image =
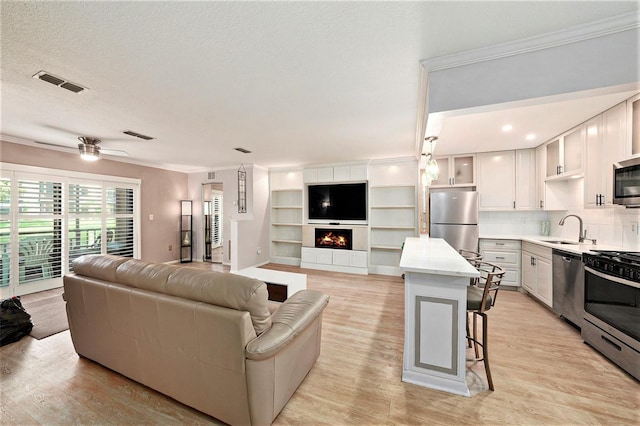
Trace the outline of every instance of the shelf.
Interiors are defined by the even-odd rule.
[[[390,206],[370,206],[371,209],[413,209],[417,206],[413,205],[392,205],[394,206],[388,205]]]
[[[415,185],[411,184],[401,184],[397,185],[395,184],[390,184],[388,185],[374,185],[370,186],[370,189],[382,188],[383,189],[402,188],[415,188]]]
[[[372,245],[371,248],[373,250],[382,250],[397,251],[401,251],[403,247],[399,246],[390,246],[376,245]]]
[[[372,225],[371,227],[372,231],[374,229],[378,229],[399,230],[413,230],[416,228],[413,226],[408,226],[410,225],[405,226],[385,225]]]
[[[295,226],[300,227],[303,225],[300,223],[272,223],[273,226]]]
[[[277,239],[273,239],[272,242],[276,243],[295,244],[302,244],[302,241],[300,240],[287,240]]]
[[[283,205],[284,206],[276,205],[272,205],[271,207],[275,209],[301,209],[304,207],[300,206],[294,205],[287,206]]]

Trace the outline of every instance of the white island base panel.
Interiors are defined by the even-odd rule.
[[[402,381],[465,396],[471,396],[466,380],[466,362],[465,358],[466,344],[466,288],[469,283],[469,277],[456,277],[406,272],[405,277],[405,342]]]
[[[471,396],[466,377],[466,293],[471,277],[479,277],[479,272],[455,250],[442,239],[423,237],[421,238],[406,238],[399,268],[405,271],[405,332],[402,381],[465,396]]]

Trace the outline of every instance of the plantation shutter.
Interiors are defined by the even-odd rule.
[[[134,189],[125,187],[108,185],[106,189],[106,225],[108,238],[105,243],[106,253],[122,256],[133,257],[134,253],[134,232],[135,228],[134,223],[135,216],[134,199]]]
[[[0,287],[9,287],[10,271],[11,247],[11,179],[8,177],[2,177],[0,180]]]
[[[221,247],[222,243],[222,195],[213,193],[212,196],[212,212],[213,216],[212,227],[211,244],[213,248]]]
[[[102,215],[103,209],[103,205],[102,185],[98,183],[70,183],[68,186],[68,225],[69,251],[69,268],[73,271],[72,261],[78,257],[85,254],[96,254],[101,253],[101,241],[103,233],[103,219]]]
[[[62,227],[63,223],[62,210],[62,183],[58,181],[19,179],[17,185],[18,248],[19,284],[24,284],[47,279],[60,277],[62,273]]]

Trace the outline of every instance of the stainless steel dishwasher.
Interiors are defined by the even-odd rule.
[[[559,250],[554,249],[552,262],[553,274],[553,310],[576,326],[582,328],[584,316],[584,266],[580,255]]]

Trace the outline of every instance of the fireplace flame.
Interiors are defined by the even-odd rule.
[[[322,236],[318,240],[318,245],[327,245],[337,247],[343,247],[347,246],[347,239],[342,235],[334,235],[333,232],[329,232]]]

